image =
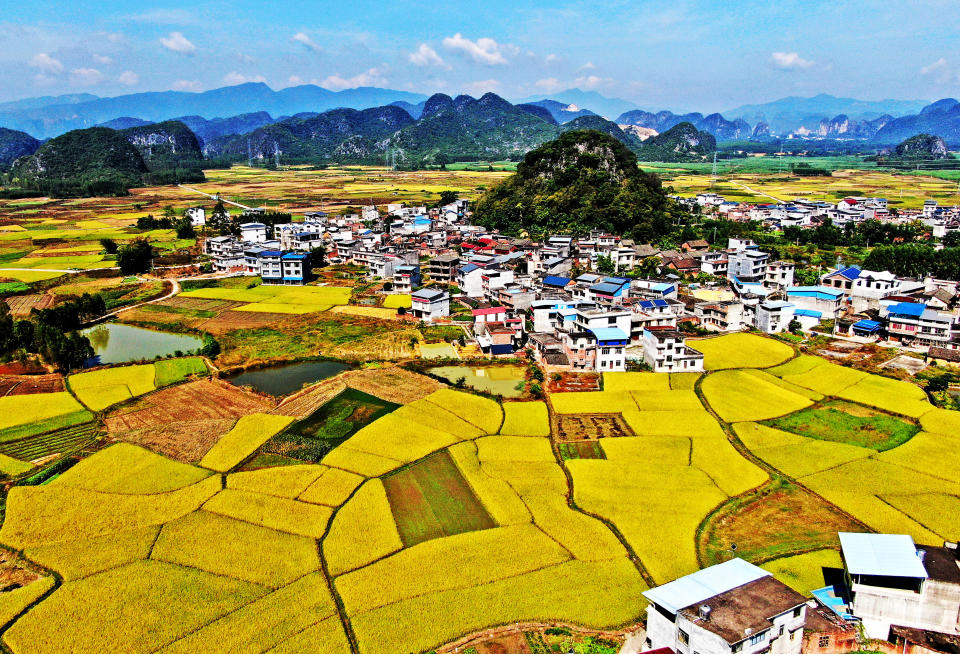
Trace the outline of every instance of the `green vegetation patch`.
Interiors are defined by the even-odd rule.
[[[766,421],[763,424],[804,436],[821,440],[843,443],[883,451],[894,448],[906,442],[921,430],[917,425],[909,421],[872,408],[839,400],[834,400],[816,405],[797,412]]]
[[[435,538],[495,527],[496,524],[466,481],[448,452],[444,450],[387,476],[383,480],[390,506],[403,543],[407,547]]]
[[[286,430],[269,440],[261,450],[261,454],[274,454],[302,461],[317,462],[331,450],[365,426],[392,412],[401,406],[349,387],[304,419],[293,424]]]
[[[581,442],[560,443],[558,447],[563,460],[580,459],[605,459],[606,456],[598,441],[579,441]]]
[[[158,388],[181,381],[192,375],[205,375],[209,372],[202,358],[196,357],[182,358],[159,360],[154,364],[155,368],[155,384]]]

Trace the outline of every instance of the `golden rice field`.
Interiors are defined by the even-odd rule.
[[[249,469],[250,455],[300,415],[284,416],[284,403],[270,414],[250,414],[221,436],[196,466],[170,460],[134,445],[118,444],[101,450],[43,486],[14,486],[9,493],[0,542],[57,574],[56,588],[12,623],[2,640],[14,652],[101,651],[123,647],[131,651],[313,651],[370,653],[423,652],[488,627],[525,621],[564,621],[602,629],[628,625],[643,617],[642,590],[698,569],[698,529],[718,508],[780,476],[806,487],[875,530],[909,533],[920,543],[938,543],[960,529],[960,485],[954,479],[960,413],[932,408],[917,387],[802,356],[765,337],[737,335],[698,340],[710,363],[705,374],[608,373],[599,392],[553,393],[543,402],[503,402],[446,388],[431,392],[366,425],[317,463]],[[918,422],[916,436],[882,451],[835,440],[820,440],[771,427],[765,422],[835,399]],[[593,458],[562,458],[550,426],[557,415],[620,414],[629,435],[597,439]],[[822,584],[821,567],[837,565],[837,551],[796,542],[776,549],[789,555],[759,563],[803,593]],[[140,391],[155,379],[127,368],[69,385],[74,393],[120,385]],[[28,606],[39,591],[16,602]]]

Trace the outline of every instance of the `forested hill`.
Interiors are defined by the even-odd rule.
[[[13,185],[54,196],[123,195],[132,187],[203,180],[202,155],[195,135],[181,122],[171,121],[121,130],[97,127],[69,132],[44,143],[32,155],[19,157],[12,167],[10,175]]]
[[[121,134],[138,150],[147,166],[152,170],[163,170],[185,165],[199,166],[199,162],[204,158],[197,136],[182,122],[173,120],[153,124],[131,127],[121,130]]]
[[[581,234],[598,229],[642,241],[654,240],[670,231],[672,224],[686,214],[684,210],[668,197],[656,175],[642,172],[638,167],[636,155],[616,138],[595,130],[569,131],[528,153],[519,165],[517,172],[487,192],[475,205],[474,221],[479,224],[514,235],[524,231],[537,236],[550,232]]]
[[[0,128],[0,170],[5,170],[19,157],[32,154],[39,148],[41,142],[24,132],[4,128]]]
[[[148,169],[140,153],[120,132],[108,128],[97,127],[65,133],[45,143],[32,155],[17,159],[10,174],[14,181],[25,188],[42,192],[51,196],[110,195],[126,193],[130,187],[141,184]]]

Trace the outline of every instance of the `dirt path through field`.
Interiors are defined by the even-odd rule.
[[[777,202],[785,202],[781,199],[764,192],[753,189],[745,185],[731,180],[730,183],[743,189],[750,193],[761,196],[769,198]]]

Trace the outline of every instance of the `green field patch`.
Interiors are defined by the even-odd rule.
[[[495,523],[462,475],[448,452],[444,450],[387,476],[383,480],[394,518],[403,543],[407,547],[435,538],[495,527]]]
[[[578,441],[580,442],[559,443],[558,447],[562,460],[581,459],[605,459],[606,456],[598,441]]]
[[[32,461],[44,458],[54,454],[61,454],[75,451],[93,440],[99,432],[99,427],[92,420],[92,414],[83,411],[83,417],[87,420],[80,424],[26,437],[0,442],[0,454],[22,461]],[[55,419],[48,422],[50,425],[63,419]],[[79,419],[80,415],[75,416]]]
[[[201,357],[186,357],[188,358],[165,359],[155,362],[155,384],[158,388],[184,380],[190,376],[204,376],[209,373],[206,365]]]
[[[317,462],[335,447],[349,438],[362,428],[397,409],[401,406],[349,387],[304,419],[296,422],[279,434],[270,439],[260,450],[260,454],[274,454],[302,461]]]
[[[890,450],[906,442],[921,430],[917,425],[907,420],[876,409],[840,400],[830,400],[790,414],[764,421],[762,424],[811,438],[847,444],[882,451]]]

